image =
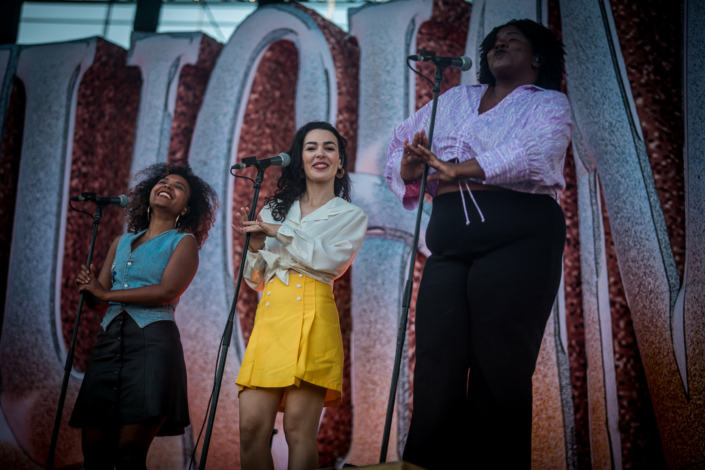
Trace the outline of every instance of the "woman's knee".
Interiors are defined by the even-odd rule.
[[[294,447],[307,442],[309,443],[316,442],[318,427],[311,425],[310,419],[303,418],[294,414],[289,414],[285,413],[283,427],[286,441],[289,447]]]
[[[142,469],[146,468],[146,460],[148,447],[139,442],[121,442],[117,449],[116,470],[138,469]]]
[[[269,425],[266,421],[260,417],[254,416],[240,416],[240,436],[241,446],[246,447],[252,446],[264,442],[268,443],[273,427]]]
[[[89,470],[110,469],[114,468],[114,461],[117,444],[117,433],[113,430],[106,430],[95,428],[87,428],[82,430],[82,450],[84,458],[84,467]]]

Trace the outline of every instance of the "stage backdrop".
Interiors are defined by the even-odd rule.
[[[183,158],[216,189],[222,204],[216,224],[201,252],[200,270],[176,312],[186,356],[192,425],[183,436],[155,439],[147,463],[153,469],[182,469],[201,448],[197,441],[211,391],[217,349],[230,304],[243,243],[229,228],[233,210],[250,200],[252,187],[228,175],[230,165],[249,155],[267,157],[286,150],[296,128],[314,118],[333,122],[350,143],[355,200],[370,216],[369,234],[351,269],[334,285],[346,352],[343,403],[324,412],[318,436],[321,466],[374,464],[379,454],[403,286],[412,248],[413,213],[406,212],[385,186],[382,176],[392,129],[431,98],[431,89],[405,66],[405,57],[424,47],[444,56],[470,55],[475,65],[468,73],[448,70],[442,89],[476,82],[477,46],[493,27],[514,18],[530,18],[545,24],[564,40],[567,54],[565,90],[571,102],[575,127],[565,166],[567,187],[561,201],[568,223],[563,282],[548,323],[534,379],[533,469],[705,468],[705,138],[704,3],[685,0],[561,0],[398,0],[351,10],[349,34],[297,3],[262,7],[242,22],[226,45],[200,33],[133,34],[130,51],[98,38],[34,46],[0,46],[0,152],[0,319],[0,467],[35,469],[44,466],[78,299],[73,284],[79,265],[86,261],[91,219],[68,209],[68,197],[87,190],[111,196],[126,192],[132,175],[149,164]],[[245,286],[237,307],[239,321],[228,359],[208,463],[210,468],[239,468],[238,401],[234,382],[253,324],[257,295]],[[56,458],[57,467],[81,468],[80,432],[66,426],[99,328],[100,314],[84,310]],[[400,458],[412,411],[415,332],[412,308],[388,460]],[[120,209],[107,209],[100,229],[94,258],[99,269],[112,240],[125,230]],[[277,470],[285,469],[287,449],[279,417],[272,450]],[[422,239],[415,263],[415,286],[420,279],[427,252]],[[279,172],[270,168],[260,197],[272,195]],[[421,64],[418,69],[431,76],[434,67]],[[425,206],[424,226],[433,207]]]

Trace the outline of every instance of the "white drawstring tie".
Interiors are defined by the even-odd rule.
[[[470,225],[470,222],[463,193],[463,191],[460,180],[458,182],[460,194],[466,220],[466,225]],[[481,222],[484,222],[485,220],[484,216],[481,211],[466,181],[464,181],[465,186],[481,218]]]

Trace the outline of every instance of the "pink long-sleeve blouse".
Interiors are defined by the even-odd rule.
[[[566,150],[571,138],[572,124],[569,103],[565,94],[531,85],[520,86],[493,108],[478,115],[479,104],[488,85],[469,85],[452,88],[439,97],[432,150],[440,160],[462,162],[475,158],[485,173],[486,179],[480,182],[522,192],[552,195],[557,201],[565,187],[563,172]],[[385,177],[389,187],[408,210],[417,207],[421,180],[406,185],[400,175],[404,140],[412,141],[414,133],[424,129],[428,132],[432,103],[430,102],[395,129],[388,153]],[[438,181],[429,181],[426,188],[433,197],[437,193]]]

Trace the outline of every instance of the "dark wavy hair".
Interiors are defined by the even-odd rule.
[[[495,78],[490,71],[487,58],[487,54],[495,45],[497,35],[500,30],[508,26],[514,26],[528,39],[532,46],[532,52],[542,57],[543,62],[539,68],[537,79],[535,85],[545,89],[560,91],[562,78],[565,72],[564,63],[564,57],[565,53],[563,44],[552,31],[540,24],[528,19],[512,20],[505,24],[494,28],[484,39],[480,46],[480,65],[478,73],[478,83],[495,86]]]
[[[290,164],[282,169],[282,174],[277,183],[277,189],[273,196],[265,199],[265,205],[269,205],[273,218],[280,222],[284,221],[289,210],[294,202],[302,196],[306,189],[306,180],[303,174],[303,164],[302,155],[306,136],[310,131],[319,129],[329,131],[337,137],[339,154],[342,162],[342,167],[345,172],[342,178],[336,178],[334,184],[334,194],[350,202],[351,182],[347,171],[348,157],[346,151],[347,141],[331,124],[321,121],[314,121],[306,124],[297,130],[288,153],[291,159]]]
[[[149,228],[148,210],[151,191],[158,182],[167,175],[179,175],[187,181],[190,189],[190,195],[187,205],[188,209],[187,213],[178,219],[178,231],[187,232],[193,234],[200,249],[207,238],[209,230],[215,222],[216,212],[219,206],[217,195],[211,186],[195,174],[186,160],[177,160],[172,163],[158,163],[145,168],[135,175],[135,179],[142,179],[128,193],[130,202],[126,209],[125,218],[129,232],[136,233]]]

